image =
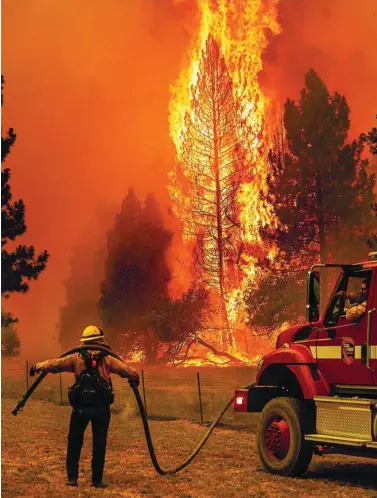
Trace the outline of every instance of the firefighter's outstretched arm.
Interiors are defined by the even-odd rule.
[[[139,375],[135,369],[127,365],[118,359],[111,356],[108,356],[109,363],[110,367],[110,372],[118,375],[123,378],[127,378],[137,383],[138,385],[139,379]]]
[[[34,376],[35,373],[41,372],[45,371],[49,373],[70,372],[74,372],[73,354],[65,357],[55,359],[47,360],[46,361],[37,363],[30,368],[30,376]]]

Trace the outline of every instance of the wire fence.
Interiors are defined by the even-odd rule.
[[[176,369],[169,367],[154,367],[141,370],[139,387],[149,419],[181,419],[193,421],[205,424],[212,420],[234,393],[235,388],[242,387],[255,379],[255,369],[251,367],[230,367],[214,369],[210,368],[186,368]],[[68,387],[73,383],[72,375],[59,373],[55,375],[49,375],[32,395],[33,399],[50,401],[63,406],[68,405]],[[3,368],[2,377],[2,397],[18,398],[28,389],[35,378],[29,377],[30,362],[25,361],[24,365],[16,365]],[[114,375],[113,383],[116,396],[112,409],[114,413],[120,413],[126,417],[138,415],[138,409],[131,390],[126,380]],[[242,421],[242,414],[236,414],[236,421],[233,411],[229,410],[222,421],[228,425],[248,425]]]

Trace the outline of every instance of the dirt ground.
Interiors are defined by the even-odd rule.
[[[98,496],[182,498],[221,497],[289,497],[296,495],[308,497],[377,497],[377,465],[371,460],[341,456],[315,457],[306,475],[298,479],[285,478],[271,475],[264,471],[258,459],[253,429],[249,430],[216,429],[206,446],[192,464],[175,476],[158,476],[149,459],[140,420],[132,410],[124,410],[112,415],[104,480],[110,485],[107,490],[93,490],[90,486],[91,433],[88,428],[82,454],[79,489],[65,488],[65,462],[66,440],[70,411],[69,407],[38,400],[30,400],[22,412],[16,418],[10,413],[15,404],[16,399],[2,398],[2,494],[3,498],[16,497],[79,497]],[[160,465],[165,469],[175,466],[185,459],[206,429],[195,422],[181,421],[152,421],[150,425]]]

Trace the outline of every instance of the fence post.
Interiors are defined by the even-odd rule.
[[[144,372],[145,371],[141,370],[142,378],[143,395],[144,404],[146,415],[148,416],[147,410],[146,397],[145,387],[144,376]]]
[[[63,405],[62,389],[62,375],[60,372],[60,383],[59,381],[60,385],[60,404]]]
[[[197,373],[197,377],[198,389],[199,399],[200,409],[201,423],[203,423],[203,418],[202,401],[201,396],[200,379],[200,375],[198,371]]]
[[[28,390],[29,386],[29,365],[27,360],[26,362],[26,390]]]

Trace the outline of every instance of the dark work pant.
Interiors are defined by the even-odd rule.
[[[84,433],[90,420],[92,425],[93,446],[92,455],[92,482],[99,483],[102,479],[105,460],[107,435],[110,419],[110,407],[102,407],[101,409],[90,412],[77,410],[72,412],[70,422],[68,438],[68,445],[66,465],[67,465],[67,475],[68,479],[77,479],[78,477],[80,455],[83,443]]]

